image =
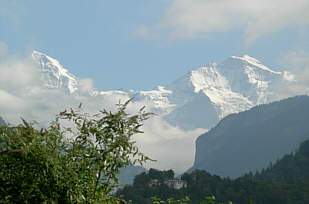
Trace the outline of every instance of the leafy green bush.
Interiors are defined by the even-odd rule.
[[[150,159],[139,151],[135,143],[132,139],[133,134],[141,133],[140,129],[142,122],[148,118],[150,114],[141,109],[138,114],[130,116],[125,111],[129,101],[124,104],[120,104],[116,113],[109,112],[105,110],[93,115],[82,113],[80,109],[61,112],[51,124],[48,128],[37,130],[34,125],[23,120],[22,124],[13,127],[5,126],[0,126],[0,203],[125,203],[109,195],[116,189],[118,181],[116,176],[120,168],[137,162],[141,164]],[[62,124],[66,124],[65,128]]]

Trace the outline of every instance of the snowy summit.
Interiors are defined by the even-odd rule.
[[[74,93],[78,88],[78,78],[76,77],[72,74],[59,63],[59,61],[42,53],[37,51],[33,51],[32,53],[32,57],[37,64],[39,65],[42,79],[44,83],[44,85],[48,88],[63,88],[69,92],[70,93]]]

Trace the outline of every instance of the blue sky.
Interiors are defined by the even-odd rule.
[[[253,0],[249,1],[241,0],[155,0],[151,1],[133,0],[128,1],[118,0],[109,1],[105,0],[80,1],[68,0],[39,1],[31,0],[24,1],[10,0],[0,0],[0,41],[8,46],[8,52],[12,55],[26,56],[33,49],[43,52],[59,60],[71,72],[80,78],[93,78],[94,86],[102,90],[119,89],[151,89],[158,85],[168,84],[188,71],[211,62],[221,62],[229,56],[247,54],[260,60],[266,65],[275,70],[281,67],[288,68],[284,64],[306,59],[309,55],[309,13],[309,0],[272,0]]]

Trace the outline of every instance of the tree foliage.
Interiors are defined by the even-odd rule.
[[[110,196],[112,191],[116,189],[118,181],[116,176],[119,172],[120,168],[137,163],[142,164],[150,159],[139,151],[132,137],[134,134],[141,133],[142,122],[151,115],[142,109],[135,115],[129,115],[125,111],[129,101],[124,104],[119,104],[118,109],[115,113],[105,110],[93,115],[81,112],[81,107],[75,110],[71,109],[60,113],[48,128],[37,130],[33,124],[23,120],[23,123],[17,126],[4,126],[0,127],[0,203],[39,203],[43,202],[50,203],[121,203],[120,199]]]

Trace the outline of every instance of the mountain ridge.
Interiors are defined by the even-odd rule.
[[[119,90],[103,91],[92,88],[89,93],[89,97],[111,96],[118,97],[134,98],[133,102],[141,103],[149,107],[149,110],[159,115],[172,125],[187,130],[192,130],[198,128],[203,128],[208,129],[212,127],[221,119],[229,114],[241,111],[246,110],[256,105],[270,102],[270,97],[274,91],[274,85],[279,81],[289,82],[289,78],[294,78],[286,72],[277,72],[272,70],[264,65],[258,60],[247,55],[240,57],[233,56],[219,64],[215,63],[211,63],[206,66],[188,71],[185,75],[177,79],[172,83],[165,86],[159,86],[152,90]],[[81,85],[80,80],[66,69],[55,59],[37,51],[33,51],[32,57],[39,67],[42,76],[42,80],[45,87],[55,89],[63,89],[69,94],[79,94]],[[206,116],[198,113],[210,114],[210,119]],[[201,120],[210,121],[206,123],[197,122]],[[189,113],[194,111],[194,115]]]

